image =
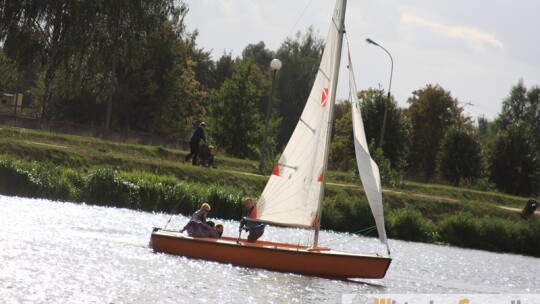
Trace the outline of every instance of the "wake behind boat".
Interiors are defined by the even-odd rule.
[[[337,0],[330,28],[317,75],[309,97],[298,123],[257,203],[258,212],[256,221],[279,226],[310,229],[314,231],[314,241],[312,246],[304,246],[278,242],[258,241],[251,243],[244,239],[225,237],[218,239],[188,237],[178,232],[156,229],[151,234],[151,245],[154,251],[200,259],[209,260],[241,266],[324,277],[339,278],[381,278],[385,276],[391,262],[391,257],[374,254],[362,254],[337,251],[318,245],[331,134],[338,76],[343,43],[346,0]],[[356,155],[360,175],[376,224],[380,241],[386,244],[389,252],[384,224],[381,187],[378,167],[370,156],[365,137],[352,67],[349,56],[349,76],[351,91],[352,113]]]

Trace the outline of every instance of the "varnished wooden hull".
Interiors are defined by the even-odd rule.
[[[221,262],[245,267],[266,269],[276,271],[331,278],[369,278],[378,279],[384,277],[391,262],[390,258],[377,255],[366,255],[334,251],[328,248],[311,248],[291,244],[259,241],[255,243],[249,243],[243,238],[238,244],[236,238],[224,237],[222,239],[196,238],[185,236],[178,232],[156,229],[151,236],[151,246],[155,252],[159,252],[199,259]]]

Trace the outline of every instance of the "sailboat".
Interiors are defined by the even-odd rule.
[[[380,180],[377,166],[370,156],[363,127],[352,66],[349,55],[349,79],[351,91],[354,138],[357,161],[363,186],[375,219],[380,241],[387,245],[388,255],[352,253],[339,251],[318,245],[327,168],[334,105],[343,43],[346,0],[337,0],[323,54],[315,81],[299,121],[280,158],[273,168],[272,173],[257,203],[258,213],[257,222],[280,226],[313,229],[314,235],[312,246],[258,240],[254,243],[236,237],[223,237],[219,239],[188,237],[179,232],[155,228],[151,236],[151,245],[154,251],[158,252],[226,263],[240,266],[323,277],[344,279],[353,278],[384,278],[391,262],[390,253],[385,231]]]

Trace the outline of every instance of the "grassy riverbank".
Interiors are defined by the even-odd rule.
[[[218,155],[216,159],[217,169],[198,167],[183,163],[183,157],[187,152],[157,147],[134,145],[104,141],[98,139],[49,133],[1,126],[0,131],[0,194],[45,198],[135,209],[154,212],[178,212],[189,214],[203,202],[209,202],[213,207],[212,216],[227,219],[238,219],[242,209],[241,199],[245,196],[257,197],[261,192],[268,177],[257,175],[257,162],[230,158]],[[413,241],[449,243],[456,246],[540,256],[540,222],[537,216],[526,220],[522,218],[516,210],[521,210],[527,198],[438,185],[431,185],[406,182],[401,188],[384,189],[385,210],[389,237]],[[374,225],[368,205],[357,177],[346,173],[330,172],[326,193],[322,223],[324,229],[355,232]]]

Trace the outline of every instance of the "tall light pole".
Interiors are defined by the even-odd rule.
[[[273,96],[273,91],[275,86],[275,82],[276,72],[281,69],[282,65],[281,61],[278,59],[273,59],[270,63],[270,67],[273,73],[272,77],[272,81],[269,100],[268,102],[267,109],[265,124],[265,131],[264,133],[263,144],[260,150],[260,159],[259,170],[262,175],[264,172],[264,162],[265,154],[268,150],[267,145],[268,131],[269,127],[269,123],[271,112],[271,107]]]
[[[366,41],[367,43],[375,45],[379,47],[385,51],[389,56],[391,61],[391,68],[389,86],[388,92],[387,99],[385,103],[385,106],[383,118],[383,122],[380,139],[379,144],[379,148],[382,148],[383,143],[384,139],[384,136],[386,125],[388,106],[389,101],[390,103],[391,87],[392,82],[393,66],[393,59],[390,53],[383,47],[374,41],[367,37]]]

